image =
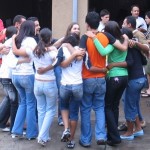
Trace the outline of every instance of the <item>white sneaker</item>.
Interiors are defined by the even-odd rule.
[[[6,127],[5,128],[1,128],[0,130],[4,132],[10,132],[10,128]]]
[[[22,135],[11,134],[11,136],[13,139],[17,138],[21,139],[25,137]]]
[[[46,142],[45,142],[42,140],[38,140],[38,144],[40,144],[42,146],[46,146]]]

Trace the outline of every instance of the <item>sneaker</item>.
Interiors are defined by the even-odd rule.
[[[123,123],[119,125],[118,128],[119,131],[127,131],[127,127],[126,123]]]
[[[6,127],[5,128],[1,128],[0,130],[4,132],[10,132],[10,128]]]
[[[73,149],[75,146],[75,141],[69,141],[67,144],[67,148]]]
[[[97,145],[106,145],[106,140],[100,139],[101,140],[97,140]]]
[[[71,135],[70,130],[71,129],[65,129],[65,130],[62,135],[61,140],[61,142],[68,142]]]
[[[39,140],[38,143],[39,144],[42,146],[46,146],[46,142],[42,141],[44,140]]]
[[[17,138],[21,139],[25,137],[22,135],[15,134],[11,134],[11,136],[13,139]]]
[[[144,135],[144,131],[142,130],[135,132],[132,134],[136,137],[143,136]]]
[[[62,121],[57,124],[60,126],[64,126],[64,125],[63,121]]]
[[[134,139],[134,135],[126,136],[122,135],[119,137],[123,140],[129,140],[129,141]]]

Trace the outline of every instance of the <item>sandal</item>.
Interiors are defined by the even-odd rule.
[[[73,141],[69,141],[67,144],[67,148],[73,149],[75,146],[75,142]]]

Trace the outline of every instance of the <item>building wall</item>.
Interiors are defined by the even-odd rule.
[[[63,36],[64,36],[65,33],[68,26],[72,21],[73,11],[72,13],[73,5],[73,0],[62,0],[64,1],[57,0],[53,0],[52,3],[52,27],[53,37],[55,38],[59,38]],[[81,34],[85,32],[85,17],[87,13],[88,7],[88,0],[78,0],[78,12],[77,10],[78,15],[77,22],[78,22],[80,26]]]

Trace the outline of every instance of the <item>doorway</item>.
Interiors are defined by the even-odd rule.
[[[12,23],[14,16],[18,15],[18,14],[26,16],[27,18],[33,16],[34,16],[38,17],[41,27],[41,28],[46,27],[47,27],[51,28],[52,14],[52,0],[12,0],[14,1],[6,0],[1,0],[4,2],[0,2],[4,5],[0,5],[1,14],[0,17],[3,21],[5,26],[6,27],[10,25],[12,25]]]

